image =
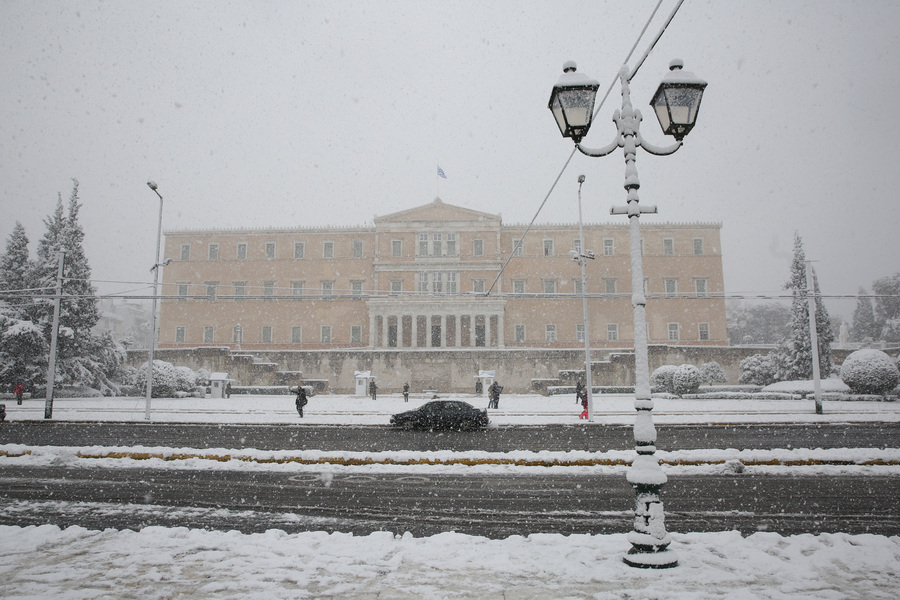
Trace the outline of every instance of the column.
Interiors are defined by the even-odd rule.
[[[441,341],[440,346],[445,348],[447,345],[447,330],[446,325],[447,321],[447,317],[445,314],[440,316],[440,321],[441,333],[440,337]]]
[[[498,348],[505,348],[504,333],[504,312],[502,311],[498,313]]]
[[[376,344],[376,316],[370,312],[369,319],[369,348],[374,349]]]
[[[404,333],[404,314],[398,315],[397,333],[398,337],[397,342],[397,348],[403,348]]]
[[[414,313],[412,317],[413,323],[413,339],[411,342],[411,347],[419,347],[419,338],[420,340],[419,332],[419,315]]]
[[[457,313],[455,316],[455,342],[454,347],[458,349],[461,344],[461,316]]]

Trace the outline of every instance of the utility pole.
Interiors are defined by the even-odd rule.
[[[58,254],[58,270],[55,295],[54,308],[54,312],[51,336],[51,344],[47,378],[45,406],[45,410],[44,419],[52,419],[52,411],[55,377],[60,314],[62,291],[62,283],[64,264],[64,252],[60,251]]]
[[[809,324],[811,345],[812,365],[815,403],[815,410],[816,414],[823,414],[822,392],[821,387],[820,370],[819,351],[816,319],[817,307],[813,282],[812,261],[806,261],[807,298],[808,300]]]

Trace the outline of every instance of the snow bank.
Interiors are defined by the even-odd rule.
[[[893,599],[900,582],[895,567],[900,559],[900,537],[835,534],[784,536],[760,532],[744,538],[736,532],[672,534],[680,566],[666,571],[649,571],[624,567],[621,557],[630,546],[623,535],[575,535],[543,534],[495,540],[450,532],[423,538],[384,532],[363,536],[318,532],[287,534],[277,529],[258,534],[149,527],[140,531],[88,530],[79,527],[0,527],[0,597],[121,599],[214,598],[268,599],[283,598],[513,598],[666,598],[676,600],[700,600],[725,597],[814,599],[835,598]]]

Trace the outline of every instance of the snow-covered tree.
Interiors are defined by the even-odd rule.
[[[879,339],[880,333],[880,328],[875,319],[875,315],[872,302],[863,288],[860,288],[858,295],[856,308],[853,315],[853,321],[850,336],[853,341],[861,342],[867,338],[871,338],[872,340]]]
[[[878,337],[890,343],[900,343],[900,271],[890,276],[879,279],[873,282],[873,291],[876,296],[874,309],[876,322],[878,323],[880,330]]]
[[[28,289],[28,275],[30,268],[28,245],[29,241],[24,228],[20,222],[16,221],[14,228],[7,241],[5,254],[0,259],[0,291],[3,295],[3,299],[7,301],[12,307],[18,307],[30,301],[30,293]]]
[[[152,385],[152,397],[156,398],[163,397],[172,397],[176,389],[176,369],[172,364],[161,360],[155,359],[153,362]],[[144,394],[146,393],[147,371],[147,363],[145,362],[138,368],[135,384]]]
[[[791,309],[783,303],[775,302],[768,302],[751,305],[746,307],[741,305],[729,305],[727,312],[727,327],[730,345],[748,344],[777,344],[781,342],[791,318]]]
[[[678,367],[674,373],[672,378],[674,393],[678,395],[693,394],[697,392],[702,381],[700,369],[693,365],[689,364],[683,364]]]
[[[700,369],[702,381],[709,383],[723,383],[727,381],[727,376],[722,366],[717,361],[711,361],[701,365]]]
[[[790,278],[784,287],[792,292],[791,321],[789,327],[789,334],[779,349],[779,366],[778,379],[783,380],[807,380],[812,378],[812,353],[809,323],[809,313],[805,254],[800,235],[795,232],[794,249]],[[815,319],[818,342],[820,373],[826,376],[831,372],[833,367],[830,348],[834,335],[830,318],[823,302],[819,301],[816,305]],[[816,275],[813,269],[813,292],[818,296],[820,292]]]
[[[48,354],[48,346],[40,329],[29,320],[20,318],[20,311],[0,300],[0,381],[10,382],[21,378],[29,388],[45,383]]]
[[[84,233],[79,221],[78,181],[73,179],[73,187],[68,204],[68,214],[64,211],[61,195],[53,213],[44,220],[46,231],[38,243],[37,256],[28,274],[31,288],[36,288],[36,296],[27,309],[27,318],[42,332],[48,348],[51,340],[54,303],[52,296],[55,292],[60,252],[64,254],[62,297],[60,304],[60,322],[57,349],[57,378],[62,382],[86,384],[109,394],[115,391],[110,379],[125,356],[122,349],[110,335],[97,335],[91,332],[100,317],[96,291],[91,282],[91,270],[83,248]]]
[[[767,354],[756,354],[741,360],[740,365],[740,370],[739,383],[764,386],[777,382],[778,365],[778,359],[776,353],[772,352]]]
[[[673,378],[674,374],[678,367],[674,365],[663,365],[654,370],[651,376],[652,385],[656,387],[661,391],[668,393],[674,393]]]
[[[855,393],[866,394],[886,394],[895,388],[900,380],[900,373],[893,359],[885,353],[876,349],[862,349],[854,352],[847,356],[842,365],[840,373],[842,381]]]

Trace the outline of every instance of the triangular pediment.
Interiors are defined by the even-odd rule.
[[[376,227],[389,227],[394,224],[403,225],[418,223],[432,225],[439,223],[472,224],[476,223],[489,224],[499,226],[501,222],[501,215],[492,214],[445,203],[438,197],[431,203],[381,216],[375,216],[374,221]]]

